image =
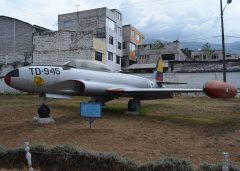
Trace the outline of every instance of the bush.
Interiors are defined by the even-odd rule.
[[[192,164],[188,161],[184,160],[180,160],[175,158],[162,158],[164,159],[160,159],[162,160],[147,163],[141,166],[140,165],[139,171],[194,171]]]
[[[50,148],[46,145],[34,145],[30,147],[30,152],[32,156],[32,163],[34,168],[43,171],[63,171],[104,171],[194,171],[193,167],[190,161],[182,160],[174,158],[164,158],[158,161],[149,162],[139,166],[132,161],[118,156],[112,153],[98,153],[90,152],[80,148],[71,145],[63,144],[65,145],[60,145]],[[0,147],[0,168],[11,169],[17,169],[19,170],[28,167],[26,158],[25,157],[26,151],[22,148],[7,149],[1,146]],[[221,171],[222,169],[221,164],[208,164],[206,163],[201,165],[198,171]],[[229,171],[239,171],[237,168],[230,167]]]
[[[200,165],[199,171],[222,171],[222,164],[213,164],[203,163],[205,164]],[[240,170],[232,166],[230,166],[229,169],[229,171],[240,171]]]

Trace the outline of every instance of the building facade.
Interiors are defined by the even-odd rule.
[[[96,60],[100,61],[104,63],[106,54],[105,55],[106,44],[101,39],[94,37],[92,31],[88,32],[82,31],[83,32],[69,31],[57,31],[53,32],[43,33],[38,33],[34,34],[33,41],[34,46],[33,55],[33,65],[44,65],[49,64],[56,65],[60,65],[73,59],[83,59]]]
[[[191,52],[191,58],[196,61],[218,61],[223,59],[223,55],[221,50],[211,50],[210,52],[206,52],[201,50],[199,51],[195,51]],[[226,56],[225,59],[228,60],[240,59],[240,54],[226,52]]]
[[[96,38],[102,39],[103,43],[104,41],[106,45],[104,63],[116,70],[121,70],[122,44],[122,15],[119,10],[114,9],[110,10],[106,8],[99,8],[90,10],[76,12],[72,13],[64,14],[58,16],[58,25],[59,31],[65,31],[67,30],[81,32],[87,32],[91,31]],[[88,44],[88,42],[85,43]]]
[[[144,37],[142,33],[140,32],[135,28],[131,25],[124,25],[123,28],[123,54],[122,63],[122,67],[127,67],[132,64],[137,63],[136,48],[136,46],[141,45],[143,41]]]
[[[180,48],[180,43],[179,41],[175,41],[170,43],[162,43],[159,41],[156,42],[151,44],[146,44],[137,46],[136,55],[137,53],[137,63],[140,64],[148,64],[152,63],[156,64],[158,60],[159,56],[164,62],[166,70],[169,70],[168,65],[169,61],[185,61],[186,59],[186,57]]]

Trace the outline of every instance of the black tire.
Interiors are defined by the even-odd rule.
[[[132,107],[133,101],[133,99],[132,99],[128,101],[128,111],[137,111],[136,107]]]
[[[51,116],[49,115],[50,113],[50,109],[47,105],[43,104],[39,107],[38,112],[39,118],[47,118]]]

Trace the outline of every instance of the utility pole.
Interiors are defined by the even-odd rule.
[[[77,8],[77,31],[79,27],[79,7],[82,5],[77,5],[79,4],[75,5]]]
[[[224,11],[228,3],[229,5],[232,1],[233,0],[228,0],[226,5],[225,6],[223,10],[222,0],[220,0],[220,5],[221,19],[221,23],[222,39],[222,47],[223,63],[223,82],[226,82],[226,63],[225,56],[226,58],[225,51],[225,42],[224,29],[223,14]]]
[[[77,12],[79,12],[79,7],[81,7],[81,5],[75,5],[77,8]]]

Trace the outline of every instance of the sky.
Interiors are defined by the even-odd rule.
[[[151,40],[159,40],[172,41],[177,40],[185,42],[197,41],[215,43],[221,43],[221,28],[220,5],[220,0],[113,0],[109,1],[105,0],[0,0],[0,15],[8,16],[22,20],[31,24],[35,24],[53,30],[57,30],[58,15],[77,11],[77,7],[79,11],[102,7],[106,7],[110,9],[117,9],[121,11],[123,16],[123,24],[131,24],[144,34],[146,42]],[[232,0],[232,3],[227,5],[224,12],[225,40],[227,44],[235,41],[240,41],[240,0]],[[227,0],[223,0],[223,7],[227,2]]]

